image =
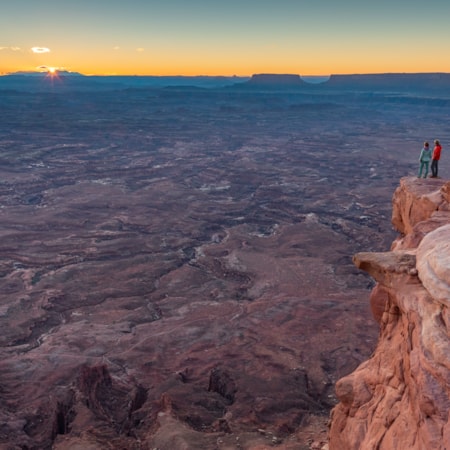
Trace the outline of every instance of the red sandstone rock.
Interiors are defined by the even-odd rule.
[[[400,179],[400,186],[396,189],[393,200],[392,222],[394,226],[402,235],[393,244],[392,249],[409,248],[416,248],[424,236],[431,231],[450,222],[450,202],[448,201],[450,188],[450,182],[446,182],[440,179],[431,179],[425,180],[409,177]]]
[[[433,212],[439,209],[439,207],[444,200],[440,190],[443,184],[442,180],[438,179],[427,180],[417,179],[410,177],[400,179],[400,186],[397,188],[393,198],[393,205],[392,222],[395,228],[400,232],[404,234],[410,234],[415,224],[429,218]]]
[[[440,302],[447,307],[450,306],[450,224],[441,227],[431,232],[423,239],[418,249],[417,256],[417,266],[419,277],[424,286],[435,300]]]
[[[394,195],[393,223],[405,234],[403,244],[408,240],[407,250],[397,250],[385,253],[361,253],[354,256],[355,264],[373,276],[378,283],[372,295],[374,315],[380,324],[380,335],[377,347],[372,357],[351,374],[336,382],[336,394],[341,402],[333,409],[330,433],[330,450],[390,450],[397,449],[420,450],[447,450],[450,446],[450,343],[449,339],[450,317],[448,306],[450,299],[449,281],[450,277],[450,225],[436,226],[436,221],[428,228],[430,232],[421,239],[407,239],[416,232],[419,223],[422,231],[427,229],[427,221],[432,221],[437,210],[448,211],[448,190],[450,184],[437,180],[419,180],[410,178],[402,180],[401,185]],[[417,248],[410,248],[413,242],[420,243]]]
[[[376,321],[380,323],[383,315],[389,302],[389,292],[378,283],[373,289],[371,293],[370,299],[370,303],[372,314]]]

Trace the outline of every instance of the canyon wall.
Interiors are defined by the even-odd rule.
[[[336,385],[336,393],[340,402],[333,410],[330,431],[330,450],[390,450],[394,449],[423,450],[442,450],[450,448],[450,337],[450,180],[402,178],[394,194],[392,223],[401,235],[392,244],[391,251],[383,253],[357,253],[353,259],[356,266],[370,274],[377,283],[371,294],[370,301],[373,315],[380,325],[378,344],[371,358],[359,366],[356,371],[338,381]]]

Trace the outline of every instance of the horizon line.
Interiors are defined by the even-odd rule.
[[[47,75],[65,74],[63,73],[88,77],[157,77],[161,78],[168,77],[178,77],[193,78],[197,77],[214,78],[222,77],[225,78],[249,78],[258,75],[297,76],[301,78],[329,78],[333,76],[375,75],[398,75],[441,74],[450,75],[450,72],[424,71],[426,72],[356,72],[321,74],[304,74],[280,72],[257,72],[250,75],[239,75],[235,74],[231,75],[217,74],[213,75],[201,74],[192,75],[174,74],[135,74],[131,73],[127,74],[119,74],[115,73],[109,74],[85,73],[63,69],[56,69],[52,71],[40,71],[38,70],[7,72],[0,73],[0,77],[4,76],[19,75],[36,75],[40,74]]]

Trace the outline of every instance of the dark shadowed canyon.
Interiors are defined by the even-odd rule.
[[[368,299],[374,281],[352,264],[353,253],[388,250],[396,235],[391,226],[391,197],[401,177],[416,174],[422,141],[440,138],[444,148],[439,172],[446,178],[450,172],[450,83],[411,77],[412,83],[337,78],[320,85],[281,83],[277,80],[216,80],[210,85],[150,85],[134,80],[71,80],[62,76],[56,80],[0,77],[0,449],[261,449],[270,448],[306,450],[325,444],[330,409],[336,404],[335,382],[355,369],[374,349],[379,329],[371,314]]]

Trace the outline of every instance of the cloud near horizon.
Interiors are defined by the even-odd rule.
[[[19,47],[0,47],[0,51],[4,50],[15,51],[21,51],[21,48]]]
[[[50,49],[46,47],[32,47],[31,50],[34,53],[42,54],[40,53],[46,53],[50,52]]]

